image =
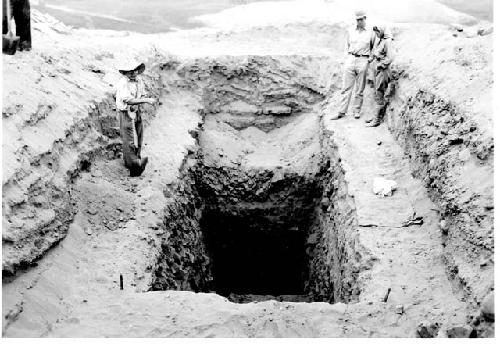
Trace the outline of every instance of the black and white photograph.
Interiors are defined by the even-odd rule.
[[[2,58],[2,341],[81,340],[102,339],[143,343],[156,338],[214,340],[301,338],[300,342],[311,343],[314,338],[329,338],[329,343],[345,339],[394,338],[414,342],[422,338],[482,338],[492,343],[495,337],[494,160],[495,77],[498,64],[492,0],[2,0],[3,53]]]

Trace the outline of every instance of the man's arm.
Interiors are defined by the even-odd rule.
[[[130,105],[137,105],[146,103],[153,104],[156,102],[156,99],[143,97],[140,95],[144,93],[138,93],[139,97],[134,97],[127,86],[127,82],[124,77],[117,86],[115,95],[117,102],[121,102]]]
[[[148,97],[144,97],[145,93],[145,85],[142,79],[140,78],[139,77],[137,88],[138,86],[138,93],[136,94],[137,98],[133,98],[125,99],[124,102],[129,105],[137,105],[146,103],[153,104],[157,101],[156,100],[155,98]]]
[[[394,54],[392,44],[392,40],[390,39],[384,39],[384,41],[385,47],[384,45],[385,54],[384,58],[380,61],[381,64],[384,68],[388,68],[391,63],[393,62],[394,58]]]
[[[348,29],[345,43],[344,52],[344,54],[347,55],[349,54],[350,42],[350,32]]]
[[[370,63],[372,62],[374,58],[373,54],[373,50],[375,46],[375,44],[377,37],[374,31],[373,30],[370,39],[370,54],[368,62]]]
[[[128,105],[137,105],[147,103],[152,105],[157,102],[155,98],[130,98],[128,99],[124,99],[123,101]]]

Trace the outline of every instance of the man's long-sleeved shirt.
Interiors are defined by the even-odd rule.
[[[373,50],[373,55],[378,66],[380,66],[385,69],[393,62],[394,56],[392,49],[392,38],[383,38],[379,39]]]
[[[374,44],[375,38],[374,32],[369,31],[365,28],[361,29],[356,26],[356,27],[349,29],[346,43],[346,52],[349,54],[368,56],[370,55]]]
[[[144,82],[138,77],[136,81],[132,81],[125,77],[117,84],[116,91],[116,107],[118,111],[124,111],[129,109],[127,102],[133,99],[142,97],[145,93]]]
[[[126,76],[117,84],[116,91],[116,105],[117,111],[127,111],[127,115],[131,118],[132,122],[136,120],[137,105],[133,105],[131,106],[126,103],[131,100],[142,97],[145,93],[145,87],[143,82],[139,77],[134,81],[129,80]],[[136,130],[134,125],[132,126],[133,130],[133,138],[134,144],[137,148],[138,143],[138,139]]]

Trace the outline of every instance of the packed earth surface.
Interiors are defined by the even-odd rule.
[[[376,7],[363,0],[371,21],[387,23],[394,37],[393,90],[382,126],[366,128],[363,121],[374,114],[373,88],[366,86],[361,120],[351,115],[335,121],[342,81],[346,30],[352,23],[353,5],[346,1],[299,1],[250,3],[199,18],[207,27],[159,34],[72,28],[33,9],[33,50],[3,57],[2,276],[2,333],[4,337],[494,337],[493,123],[492,23],[431,1],[383,1]],[[146,62],[144,78],[148,94],[160,100],[156,105],[143,105],[145,154],[150,160],[142,177],[130,177],[123,163],[113,89],[120,77],[115,64],[127,56]],[[374,182],[382,179],[396,182],[397,187],[386,196],[374,193]],[[393,9],[385,14],[379,6]]]

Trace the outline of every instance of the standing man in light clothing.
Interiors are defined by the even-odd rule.
[[[338,119],[344,117],[347,112],[350,99],[354,88],[354,107],[353,112],[356,119],[360,118],[360,114],[363,101],[363,94],[366,82],[367,72],[370,57],[375,41],[375,36],[372,31],[366,29],[366,15],[364,11],[356,11],[355,16],[357,23],[356,27],[349,30],[346,45],[346,49],[347,57],[345,62],[345,66],[341,96],[340,108],[338,114],[331,119]]]
[[[137,177],[141,175],[148,162],[148,157],[141,157],[141,152],[143,137],[143,128],[140,105],[143,104],[155,104],[157,99],[145,97],[145,88],[142,80],[138,76],[144,72],[145,68],[145,64],[131,60],[121,61],[118,71],[125,77],[117,84],[116,95],[116,107],[119,114],[120,130],[122,141],[123,156],[125,165],[129,170],[131,177]]]

